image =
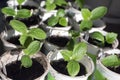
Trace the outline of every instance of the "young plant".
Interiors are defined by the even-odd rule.
[[[66,4],[68,3],[64,0],[46,0],[46,10],[49,11],[53,10],[58,6],[68,5]]]
[[[105,36],[101,33],[96,31],[96,32],[91,33],[90,36],[90,37],[97,46],[101,47],[105,47],[105,43],[109,44],[113,44],[114,42],[117,38],[117,34],[113,32],[110,32],[105,35]]]
[[[31,10],[25,9],[22,8],[22,3],[26,0],[17,0],[18,4],[20,9],[16,9],[18,8],[14,9],[10,7],[6,7],[2,8],[2,13],[3,13],[8,16],[11,16],[16,19],[21,18],[28,18],[32,16],[32,14]]]
[[[75,44],[75,45],[73,49],[74,50],[62,50],[61,53],[64,59],[64,60],[68,62],[66,67],[68,72],[70,76],[75,76],[79,73],[80,69],[79,61],[83,58],[87,51],[87,44],[83,42],[79,42],[81,43]]]
[[[27,68],[32,66],[32,61],[30,57],[31,56],[38,52],[40,50],[41,46],[41,42],[43,42],[43,41],[46,37],[46,33],[42,30],[38,28],[35,28],[27,29],[27,27],[23,22],[16,20],[12,20],[11,19],[10,24],[14,30],[15,30],[21,33],[19,40],[22,46],[21,48],[23,48],[24,55],[22,56],[21,61],[22,64],[21,65]]]
[[[61,25],[62,26],[67,26],[68,24],[68,22],[65,17],[65,11],[63,9],[59,9],[56,14],[56,16],[53,16],[49,18],[47,22],[48,22],[48,25],[53,27],[54,26],[57,24]]]

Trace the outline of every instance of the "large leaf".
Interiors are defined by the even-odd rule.
[[[25,34],[27,33],[27,29],[26,25],[22,22],[17,20],[12,20],[11,19],[10,24],[14,30],[15,29],[17,31],[22,33]]]
[[[84,19],[85,20],[90,20],[91,12],[90,13],[89,9],[83,9],[81,10],[82,16]]]
[[[68,3],[64,0],[54,0],[56,5],[61,6],[66,4]]]
[[[8,16],[15,16],[15,12],[16,13],[14,9],[9,7],[6,7],[2,8],[2,13],[3,13]]]
[[[105,38],[107,42],[107,43],[112,44],[117,38],[117,34],[112,32],[110,33],[108,33],[105,37]]]
[[[82,59],[86,53],[87,51],[87,44],[85,42],[81,42],[77,44],[76,44],[73,50],[73,55],[72,56],[74,60],[78,61]]]
[[[96,31],[90,34],[90,38],[94,39],[95,40],[100,41],[98,42],[104,44],[105,40],[104,39],[104,35],[101,33]]]
[[[57,16],[62,17],[65,15],[65,11],[63,9],[59,9],[57,12]]]
[[[29,36],[33,37],[33,38],[41,40],[46,38],[46,34],[42,29],[36,28],[32,28],[31,30],[30,28],[28,35],[29,33]]]
[[[59,19],[59,24],[65,27],[68,26],[68,22],[67,22],[66,18],[62,17]]]
[[[26,68],[28,68],[32,66],[32,62],[31,58],[27,55],[23,55],[21,59],[21,63],[23,64],[20,64]]]
[[[107,67],[111,67],[109,66],[113,67],[118,66],[120,65],[120,62],[117,56],[118,55],[112,55],[108,56],[102,59],[103,66],[104,65]]]
[[[99,6],[101,7],[98,7],[92,10],[91,15],[92,13],[91,18],[93,20],[95,20],[103,17],[107,12],[107,8],[103,6]]]
[[[80,24],[80,31],[86,31],[91,29],[93,25],[93,22],[89,20],[83,20]]]
[[[20,5],[26,0],[17,0],[18,4]]]
[[[28,49],[24,49],[24,53],[27,55],[32,55],[36,53],[40,50],[40,42],[38,41],[35,41],[31,42],[27,48]]]
[[[69,61],[67,65],[67,70],[70,76],[74,77],[75,76],[79,73],[80,69],[80,66],[78,62],[76,61]]]
[[[71,60],[72,56],[71,58],[72,54],[72,51],[66,50],[62,50],[61,53],[65,61],[67,61]]]
[[[49,18],[48,21],[48,25],[53,27],[54,26],[58,23],[58,19],[60,18],[53,16]]]
[[[17,13],[16,17],[21,18],[28,18],[32,16],[31,11],[27,9],[21,9],[17,11]]]

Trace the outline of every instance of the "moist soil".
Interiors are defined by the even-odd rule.
[[[102,46],[104,45],[99,45],[96,43],[99,43],[100,44],[101,42],[97,40],[93,39],[90,37],[89,36],[88,42],[94,45],[96,45],[103,48],[104,47],[108,47],[112,48],[112,44],[108,44],[107,42],[103,43],[106,45]]]
[[[20,45],[19,38],[21,36],[14,36],[6,40],[8,41],[8,42],[16,45]]]
[[[67,37],[54,36],[51,36],[47,38],[47,41],[51,43],[60,47],[65,47],[69,40]]]
[[[42,65],[34,59],[32,59],[33,61],[33,65],[29,68],[25,68],[21,66],[21,62],[19,61],[11,63],[7,65],[6,64],[7,75],[8,73],[7,77],[11,78],[13,80],[33,80],[41,76],[44,72],[45,71]]]
[[[106,67],[112,71],[117,73],[120,74],[120,66],[116,68],[112,67]]]
[[[50,63],[54,69],[60,73],[67,75],[69,75],[66,68],[68,62],[63,60],[64,59],[60,59],[60,60],[53,61]],[[86,74],[86,71],[85,66],[83,66],[80,62],[79,66],[80,64],[80,70],[77,76],[81,76]]]

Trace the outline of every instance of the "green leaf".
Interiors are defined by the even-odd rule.
[[[20,64],[26,68],[28,68],[32,66],[32,62],[31,58],[27,55],[23,55],[21,59],[21,63],[23,64]]]
[[[90,34],[90,38],[94,39],[95,40],[99,41],[98,44],[99,45],[100,44],[104,45],[105,40],[104,39],[104,35],[101,33],[96,31]],[[97,42],[96,41],[96,43],[97,43]]]
[[[9,7],[6,7],[2,8],[2,13],[8,16],[15,16],[16,13],[14,9]]]
[[[68,3],[64,0],[54,0],[55,2],[54,3],[59,6],[66,5]]]
[[[52,4],[46,3],[46,10],[49,11],[53,10],[57,7],[56,6],[53,2]]]
[[[32,16],[31,11],[27,9],[21,9],[17,11],[17,13],[16,17],[21,18],[28,18]]]
[[[17,0],[18,4],[20,5],[26,0]]]
[[[22,22],[17,20],[12,20],[11,19],[10,24],[12,27],[12,28],[21,33],[26,34],[27,33],[27,29],[26,25]]]
[[[83,9],[81,10],[82,16],[84,19],[85,20],[90,20],[91,12],[90,13],[89,9]]]
[[[74,45],[75,43],[73,39],[70,39],[68,43],[67,44],[67,49],[72,51],[74,47]]]
[[[68,22],[67,22],[66,18],[62,17],[59,19],[59,24],[65,27],[68,26]]]
[[[87,44],[85,42],[81,42],[77,44],[76,44],[73,50],[73,55],[72,56],[74,60],[78,61],[82,59],[86,53],[87,51]]]
[[[91,19],[94,20],[101,18],[107,13],[107,8],[103,6],[99,6],[101,7],[98,7],[92,10],[91,15]]]
[[[108,67],[112,66],[110,67],[119,66],[120,64],[120,62],[117,56],[118,55],[111,55],[109,56],[108,56],[102,59],[101,61],[104,66]]]
[[[41,40],[46,38],[46,34],[42,29],[38,28],[34,28],[30,29],[28,33],[29,35],[30,36],[36,39],[37,39]]]
[[[23,34],[23,35],[20,36],[19,40],[22,45],[24,45],[26,41],[28,36]]]
[[[24,49],[24,53],[27,55],[32,55],[36,53],[40,50],[40,42],[38,41],[35,41],[31,42],[27,48],[28,49]]]
[[[90,21],[83,20],[80,24],[80,31],[86,31],[91,29],[93,25],[93,23],[94,22]]]
[[[62,17],[65,15],[65,11],[63,9],[59,9],[57,12],[57,16]]]
[[[105,37],[105,38],[107,42],[107,43],[112,44],[117,38],[117,34],[112,32],[108,33]]]
[[[67,65],[67,70],[70,76],[74,77],[75,76],[79,73],[80,69],[80,66],[78,62],[76,61],[69,61]]]
[[[54,26],[58,23],[58,17],[53,16],[49,18],[48,21],[48,25],[53,27]]]
[[[71,58],[72,54],[72,51],[66,50],[62,50],[61,53],[65,61],[67,61],[71,60],[72,56]]]
[[[77,4],[80,8],[83,8],[84,4],[84,0],[75,0],[75,4],[76,2]]]

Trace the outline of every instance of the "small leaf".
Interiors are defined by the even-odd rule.
[[[117,34],[112,32],[110,33],[108,33],[105,37],[105,38],[107,42],[107,43],[112,44],[117,38]]]
[[[74,45],[75,43],[73,39],[70,39],[68,43],[67,44],[67,49],[72,51],[74,47]]]
[[[91,21],[87,21],[83,20],[80,24],[80,31],[86,31],[91,29],[93,25],[93,22]]]
[[[65,27],[68,26],[68,22],[67,22],[66,18],[62,17],[59,19],[59,24]]]
[[[26,9],[21,9],[17,11],[17,13],[16,17],[21,18],[28,18],[32,16],[31,13],[31,11]]]
[[[74,77],[75,76],[79,73],[80,69],[80,66],[78,62],[76,61],[69,61],[67,65],[67,70],[70,76]]]
[[[24,35],[21,35],[19,40],[22,45],[24,45],[26,40],[28,36],[27,36],[23,34]]]
[[[21,59],[21,63],[23,64],[20,64],[26,68],[28,68],[32,66],[32,61],[28,55],[23,55]]]
[[[74,60],[78,61],[82,59],[86,53],[87,51],[87,44],[85,42],[81,42],[77,44],[76,44],[73,50],[73,55],[72,56]]]
[[[90,20],[91,12],[90,13],[89,9],[83,9],[81,10],[82,16],[84,19],[85,20]]]
[[[101,62],[102,62],[104,66],[108,67],[112,66],[111,67],[119,66],[120,64],[120,62],[117,56],[118,55],[112,55],[108,56],[102,59]]]
[[[94,32],[90,34],[90,38],[93,38],[91,39],[95,40],[100,41],[95,43],[99,46],[101,45],[102,46],[103,45],[104,45],[105,40],[104,39],[104,35],[102,33],[98,32],[94,31],[96,32]],[[94,42],[95,42],[95,41],[94,40]],[[99,44],[100,44],[100,45],[99,45]]]
[[[11,19],[10,24],[12,27],[14,29],[19,32],[23,33],[23,34],[27,33],[27,29],[26,25],[22,22],[17,20],[12,20]]]
[[[17,0],[18,4],[20,5],[26,0]]]
[[[40,50],[40,42],[38,41],[35,41],[31,42],[27,48],[28,49],[24,49],[24,53],[27,55],[32,55],[36,53]]]
[[[14,9],[9,7],[5,7],[3,8],[2,9],[2,13],[3,13],[8,16],[15,16],[16,13]]]
[[[63,9],[59,9],[57,12],[57,16],[62,17],[65,15],[65,11]]]
[[[61,53],[65,61],[67,61],[71,60],[72,52],[73,51],[66,50],[62,50]]]
[[[83,8],[84,4],[84,0],[75,0],[75,3],[81,8]]]
[[[30,29],[28,33],[29,35],[30,36],[36,39],[37,39],[41,40],[46,38],[46,33],[41,29],[37,28],[34,28]]]
[[[54,0],[55,2],[54,3],[59,6],[66,5],[68,3],[64,0]]]
[[[53,16],[49,18],[48,21],[48,25],[53,27],[54,26],[58,23],[58,17]]]
[[[103,6],[99,6],[101,7],[98,7],[92,10],[91,15],[92,13],[91,18],[93,20],[95,20],[103,17],[107,12],[107,8]]]
[[[46,10],[49,11],[53,10],[57,7],[56,6],[53,2],[53,4],[46,3]]]

